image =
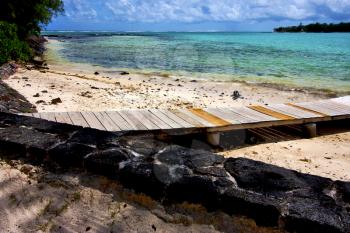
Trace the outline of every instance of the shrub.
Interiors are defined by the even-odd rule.
[[[31,51],[27,43],[23,41],[21,41],[18,37],[17,30],[17,26],[14,24],[12,24],[5,22],[0,21],[0,64],[4,63],[10,60],[18,60],[27,61],[30,59],[31,55]]]

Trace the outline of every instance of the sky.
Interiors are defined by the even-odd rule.
[[[350,21],[350,0],[64,0],[65,13],[54,18],[52,22],[46,27],[46,30],[83,30],[106,31],[272,31],[274,27],[290,25],[296,25],[301,22],[305,24],[315,22],[331,22],[335,23],[343,21]]]

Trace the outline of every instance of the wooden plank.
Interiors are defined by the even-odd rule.
[[[203,109],[207,112],[214,115],[219,117],[224,120],[231,123],[232,124],[237,124],[242,123],[236,119],[234,119],[233,114],[230,114],[226,112],[222,111],[219,110],[221,109],[215,108],[205,108],[207,109]]]
[[[332,101],[343,104],[349,106],[350,106],[350,95],[346,96],[330,99],[332,100],[330,101]]]
[[[317,114],[303,110],[299,108],[297,108],[284,104],[272,104],[274,105],[269,105],[265,107],[291,116],[297,118],[311,118],[322,117],[322,115]]]
[[[291,120],[296,118],[277,111],[269,109],[259,105],[254,105],[256,106],[250,106],[248,107],[254,110],[262,113],[273,117],[282,120]]]
[[[86,121],[82,114],[79,112],[69,112],[68,114],[74,125],[85,127],[89,127],[89,125]]]
[[[318,111],[313,110],[300,106],[296,104],[290,103],[286,103],[286,105],[288,105],[292,107],[298,108],[302,110],[310,112],[315,114],[320,115],[324,117],[330,116],[328,115]]]
[[[32,113],[32,116],[35,118],[41,118],[39,113]]]
[[[228,109],[241,115],[248,118],[253,119],[259,122],[270,121],[275,121],[280,119],[276,118],[275,118],[265,114],[259,112],[254,110],[247,107],[241,107],[237,108],[228,108]]]
[[[222,112],[223,112],[227,114],[233,119],[239,121],[239,122],[244,124],[247,123],[252,123],[258,121],[254,119],[246,116],[244,115],[239,114],[230,110],[231,109],[223,108],[217,108]]]
[[[172,127],[165,122],[160,119],[159,117],[148,110],[144,109],[139,111],[150,121],[160,129],[171,129]]]
[[[329,106],[325,104],[322,104],[318,102],[314,103],[310,103],[306,104],[312,107],[317,108],[318,108],[323,111],[327,111],[329,114],[334,116],[341,115],[345,115],[346,113],[342,110],[337,110],[332,107]]]
[[[180,118],[194,126],[199,128],[208,127],[207,125],[213,126],[211,123],[207,122],[188,111],[181,109],[172,109],[174,110],[169,110],[173,113]],[[198,118],[200,119],[197,119]]]
[[[62,123],[74,125],[69,116],[68,113],[64,112],[55,112],[54,114],[57,122]]]
[[[133,112],[130,111],[132,110],[121,110],[123,111],[118,111],[119,114],[132,126],[134,130],[147,130],[147,128],[139,119],[135,117]]]
[[[288,120],[288,124],[297,124],[322,121],[334,119],[345,119],[350,117],[350,96],[328,100],[324,100],[313,102],[290,104],[276,104],[264,106],[259,105],[247,107],[194,109],[162,110],[151,109],[149,110],[127,110],[115,112],[85,112],[81,113],[77,112],[63,113],[44,113],[22,114],[23,115],[64,123],[77,125],[111,131],[130,130],[155,130],[162,129],[166,130],[173,129],[183,129],[182,133],[191,132],[184,129],[188,128],[192,130],[197,130],[194,128],[205,128],[209,132],[217,132],[238,129],[264,127],[287,124],[281,120]],[[277,137],[279,133],[270,130],[268,133]]]
[[[160,111],[169,118],[171,119],[182,127],[187,128],[191,128],[196,127],[183,119],[179,117],[172,112],[168,110],[164,109],[159,109],[159,111]]]
[[[108,131],[114,132],[122,130],[111,120],[111,119],[107,114],[106,112],[94,112],[94,113],[96,117],[106,129]]]
[[[92,112],[81,112],[82,115],[91,128],[93,128],[101,130],[106,130],[106,129],[96,117]]]
[[[337,111],[331,110],[327,108],[320,106],[319,106],[314,103],[296,103],[295,106],[299,106],[304,108],[307,109],[312,110],[317,112],[322,113],[329,116],[335,116],[342,115],[342,113]]]
[[[134,127],[125,120],[118,112],[114,111],[112,112],[106,112],[107,114],[116,125],[122,130],[134,130]]]
[[[160,110],[150,109],[149,111],[154,115],[155,115],[168,125],[172,128],[177,128],[175,129],[183,128],[183,126],[179,124],[170,118],[161,111]]]
[[[227,121],[222,119],[219,117],[214,115],[207,112],[202,109],[187,109],[191,112],[201,118],[204,119],[209,122],[216,126],[226,126],[231,124],[231,123]]]
[[[160,127],[159,127],[148,118],[150,117],[147,117],[147,114],[143,114],[145,113],[141,110],[128,110],[129,114],[133,114],[133,116],[139,120],[148,130],[153,130],[160,129]],[[147,111],[146,109],[145,111]]]
[[[33,117],[33,114],[31,113],[19,113],[18,115],[26,116],[31,117]]]
[[[340,106],[336,103],[327,101],[321,101],[314,103],[318,106],[324,107],[326,108],[340,112],[344,114],[349,114],[350,112],[350,106],[349,108],[346,106]]]
[[[40,118],[43,119],[50,121],[56,122],[55,114],[53,113],[44,112],[40,113]]]
[[[329,102],[336,107],[342,109],[347,110],[345,111],[350,112],[350,106],[345,104],[341,103],[331,100],[327,101]]]

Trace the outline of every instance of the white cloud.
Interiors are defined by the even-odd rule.
[[[189,22],[212,21],[240,21],[263,20],[289,19],[294,20],[317,19],[339,17],[350,19],[350,0],[108,0],[104,1],[100,0],[64,0],[66,7],[66,15],[71,18],[86,18],[90,19],[103,18],[106,14],[110,14],[114,19],[120,21],[143,22],[162,22],[166,21]]]
[[[89,3],[89,1],[79,0],[64,0],[65,12],[66,16],[70,18],[77,19],[93,19],[97,18],[97,13],[93,6],[92,7]]]

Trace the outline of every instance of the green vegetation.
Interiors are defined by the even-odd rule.
[[[27,43],[19,39],[17,33],[17,27],[15,24],[11,24],[4,22],[0,22],[0,64],[7,62],[9,60],[21,60],[26,61],[30,58],[31,54],[30,48],[29,47]]]
[[[324,24],[317,23],[305,25],[300,24],[299,26],[281,27],[275,28],[274,31],[277,32],[323,32],[327,33],[334,32],[350,32],[350,23],[344,23],[342,22],[338,24],[328,24],[324,23]]]
[[[31,58],[32,54],[27,41],[28,37],[32,35],[40,35],[41,28],[49,23],[52,17],[63,12],[63,0],[0,0],[0,64],[1,64],[10,60],[21,60],[26,61]]]

